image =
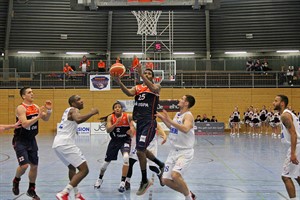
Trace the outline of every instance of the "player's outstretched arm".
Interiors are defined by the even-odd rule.
[[[120,78],[121,77],[115,76],[113,76],[113,80],[119,85],[123,93],[127,95],[128,96],[135,96],[135,87],[134,87],[130,89],[127,88],[123,83]]]
[[[86,121],[94,115],[99,114],[99,113],[98,109],[93,108],[89,113],[85,115],[81,115],[78,109],[76,108],[72,109],[71,109],[69,113],[69,120],[73,120],[74,121],[78,124],[82,123]]]
[[[19,121],[14,124],[4,125],[0,125],[0,133],[1,133],[6,130],[8,130],[14,128],[20,128],[21,126],[21,122]]]

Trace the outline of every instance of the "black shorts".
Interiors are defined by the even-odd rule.
[[[122,154],[126,152],[129,154],[130,153],[131,145],[131,139],[121,141],[115,140],[111,139],[107,148],[105,160],[107,162],[109,162],[113,160],[117,160],[119,150],[120,150]]]
[[[153,139],[156,133],[157,124],[156,120],[146,120],[148,121],[143,120],[139,120],[136,124],[137,124],[136,133],[136,149],[139,150],[143,151],[148,147],[150,143]]]
[[[37,143],[35,137],[34,139],[25,141],[15,140],[15,138],[14,138],[12,143],[13,145],[14,150],[15,150],[18,162],[20,166],[27,164],[39,165],[38,164],[39,160],[38,153],[38,148]]]

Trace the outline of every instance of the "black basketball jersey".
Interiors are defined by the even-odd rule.
[[[143,85],[137,85],[136,88],[135,100],[134,104],[133,115],[133,119],[136,120],[142,120],[140,119],[147,120],[154,120],[156,117],[153,115],[156,114],[156,113],[159,100],[159,95],[150,91],[150,90],[147,86]]]

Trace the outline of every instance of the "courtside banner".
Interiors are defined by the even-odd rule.
[[[224,128],[225,126],[223,122],[196,122],[194,128],[196,136],[197,135],[223,135],[224,133]]]
[[[161,112],[164,109],[169,112],[178,112],[179,110],[178,104],[178,100],[160,100],[157,109],[157,111]],[[118,100],[122,105],[124,111],[127,112],[133,112],[134,102],[134,100]]]
[[[107,134],[106,129],[106,123],[104,122],[92,122],[91,125],[91,135],[103,134]]]
[[[90,91],[106,91],[111,89],[110,86],[110,75],[90,75]]]
[[[77,130],[77,134],[80,135],[90,135],[91,131],[89,130],[91,130],[91,126],[90,123],[80,123],[82,124],[78,124]],[[60,123],[57,123],[57,131],[59,128]]]

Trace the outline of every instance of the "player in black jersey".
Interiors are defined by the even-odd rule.
[[[164,163],[157,159],[147,148],[150,143],[153,139],[156,132],[157,124],[155,115],[157,110],[157,106],[159,101],[159,95],[161,87],[159,84],[153,84],[154,72],[150,69],[146,69],[143,74],[140,63],[135,69],[143,81],[143,84],[137,85],[129,89],[122,83],[121,79],[117,76],[113,76],[116,83],[120,86],[122,91],[128,96],[135,96],[134,108],[133,113],[133,120],[136,121],[137,126],[136,131],[136,148],[141,170],[142,176],[142,180],[139,189],[136,194],[141,195],[145,193],[148,188],[153,184],[147,177],[147,158],[151,160],[157,164],[160,168],[160,176],[161,178],[164,168]]]

